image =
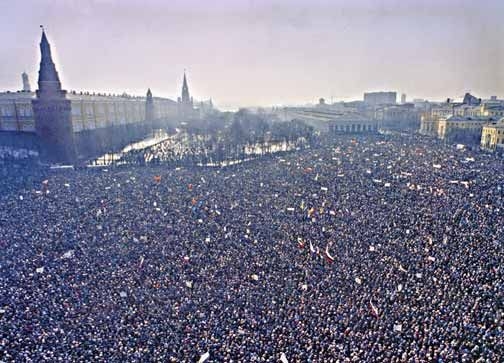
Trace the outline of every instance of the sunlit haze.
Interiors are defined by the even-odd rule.
[[[175,99],[180,93],[183,71],[187,68],[189,85],[196,100],[212,98],[221,109],[234,109],[240,106],[302,104],[314,102],[320,97],[335,100],[361,99],[363,91],[392,90],[414,97],[439,100],[460,96],[469,91],[482,97],[493,95],[504,96],[504,25],[502,21],[504,2],[499,0],[468,1],[464,0],[390,1],[362,0],[354,1],[233,1],[89,0],[35,0],[12,1],[4,0],[0,14],[0,33],[2,37],[0,79],[0,90],[16,90],[21,88],[20,73],[26,70],[32,84],[36,83],[39,58],[40,24],[44,25],[55,54],[55,60],[64,89],[122,93],[143,94],[149,86],[154,94]]]

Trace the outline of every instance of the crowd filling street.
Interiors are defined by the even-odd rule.
[[[504,236],[504,160],[488,154],[447,145],[423,137],[402,135],[341,136],[313,149],[281,153],[226,167],[185,167],[160,164],[142,166],[130,165],[80,170],[4,169],[0,186],[0,361],[5,362],[204,362],[498,362],[504,354],[503,316]]]

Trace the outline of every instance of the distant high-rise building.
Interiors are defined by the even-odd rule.
[[[23,92],[31,92],[31,86],[30,88],[29,78],[25,71],[24,73],[23,71],[22,76],[23,88]]]
[[[396,104],[397,97],[397,93],[395,92],[371,92],[367,93],[364,93],[364,103],[369,106],[388,105],[392,104]]]
[[[406,103],[406,96],[407,98],[406,94],[403,93],[401,96],[401,103],[404,104]]]

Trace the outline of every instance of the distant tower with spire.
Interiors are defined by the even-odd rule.
[[[146,95],[145,114],[145,122],[147,126],[151,129],[153,128],[154,116],[154,105],[152,93],[150,89],[151,88],[149,88]]]
[[[26,72],[23,72],[21,76],[22,76],[23,90],[23,92],[31,92],[31,86],[30,88],[29,78]]]
[[[73,136],[72,122],[71,117],[71,101],[66,98],[66,91],[62,90],[59,76],[52,58],[51,48],[42,25],[42,35],[40,45],[41,57],[38,82],[38,89],[36,92],[36,99],[32,100],[33,109],[35,118],[35,129],[40,141],[40,155],[43,160],[51,162],[68,163],[75,163],[77,156]]]
[[[188,84],[185,70],[184,72],[182,90],[181,97],[178,98],[178,111],[179,117],[181,121],[187,121],[193,117],[194,110],[193,105],[193,100],[190,96]]]

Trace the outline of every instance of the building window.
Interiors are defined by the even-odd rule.
[[[10,117],[14,116],[14,107],[13,107],[10,105],[4,105],[1,109],[1,115],[5,117]]]

